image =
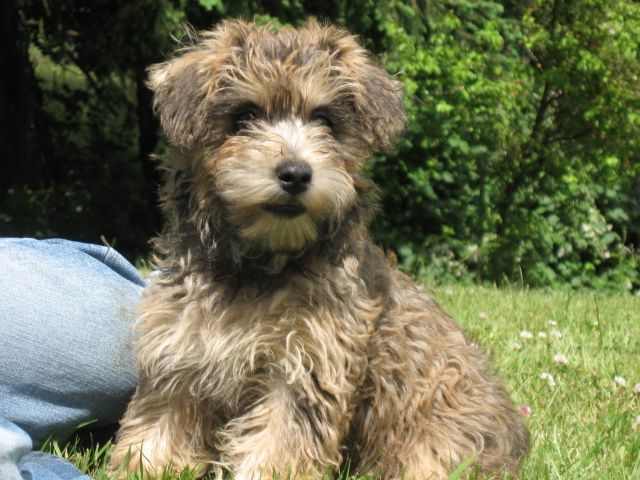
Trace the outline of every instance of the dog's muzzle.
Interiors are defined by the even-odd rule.
[[[296,198],[308,189],[312,178],[312,171],[310,166],[306,162],[289,161],[279,164],[275,171],[281,189],[288,194],[290,201],[286,201],[282,203],[275,203],[263,204],[262,207],[265,211],[281,217],[294,218],[299,216],[305,213],[306,209]]]

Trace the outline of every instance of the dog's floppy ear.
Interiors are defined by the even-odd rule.
[[[239,20],[221,22],[214,30],[202,32],[198,35],[191,33],[190,40],[191,45],[180,50],[178,56],[165,62],[148,67],[148,86],[154,93],[154,109],[159,116],[162,127],[171,145],[184,150],[196,148],[204,140],[210,125],[208,119],[209,107],[219,89],[220,67],[229,51],[241,44],[252,27],[249,23]]]
[[[406,118],[403,101],[404,97],[401,83],[390,77],[384,70],[366,61],[358,70],[360,82],[360,88],[355,97],[355,106],[358,113],[364,120],[365,128],[369,129],[375,141],[376,147],[383,151],[391,148],[398,136],[404,128],[406,123]]]
[[[335,59],[348,77],[347,81],[353,86],[353,100],[356,113],[362,120],[363,132],[374,147],[381,150],[387,150],[392,147],[395,140],[406,124],[406,117],[404,107],[404,94],[402,84],[372,62],[368,57],[366,50],[360,46],[354,37],[346,31],[336,27],[330,26],[321,27],[315,20],[311,20],[308,26],[309,30],[320,29],[321,43],[331,50]]]
[[[148,85],[154,93],[154,109],[159,116],[162,127],[170,144],[181,149],[190,149],[201,140],[205,130],[206,110],[206,80],[198,65],[200,56],[196,50],[191,50],[178,57],[162,63],[151,66],[148,70],[149,76]]]

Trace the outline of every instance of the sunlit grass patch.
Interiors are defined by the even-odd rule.
[[[522,479],[612,479],[640,479],[640,385],[640,335],[640,296],[612,295],[587,291],[529,290],[509,290],[483,287],[450,285],[433,288],[433,294],[445,310],[461,324],[472,339],[488,352],[498,375],[503,379],[515,403],[526,417],[532,436],[532,451],[522,466],[521,475]],[[54,444],[59,453],[99,480],[110,479],[103,464],[111,448],[109,444],[86,450],[71,447],[61,450]],[[465,478],[469,470],[453,472],[451,479]],[[192,479],[188,471],[177,477],[181,480]]]
[[[603,479],[640,479],[640,432],[634,423],[640,411],[640,395],[633,386],[640,381],[640,298],[636,296],[553,290],[509,290],[480,287],[445,286],[434,289],[434,294],[444,308],[490,353],[496,370],[506,383],[515,403],[526,410],[534,448],[522,467],[522,478]]]

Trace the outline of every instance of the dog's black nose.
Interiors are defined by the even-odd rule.
[[[302,193],[308,189],[312,176],[312,171],[309,165],[303,162],[296,162],[290,161],[280,164],[276,169],[276,174],[280,182],[281,188],[288,193],[292,195],[297,195]]]

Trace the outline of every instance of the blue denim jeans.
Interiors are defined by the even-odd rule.
[[[133,328],[138,300],[145,283],[135,268],[113,249],[63,240],[0,239],[0,480],[55,480],[88,479],[69,464],[51,455],[30,451],[40,447],[48,437],[63,441],[81,424],[92,421],[96,426],[117,423],[136,384],[136,368],[132,350],[135,333]]]

